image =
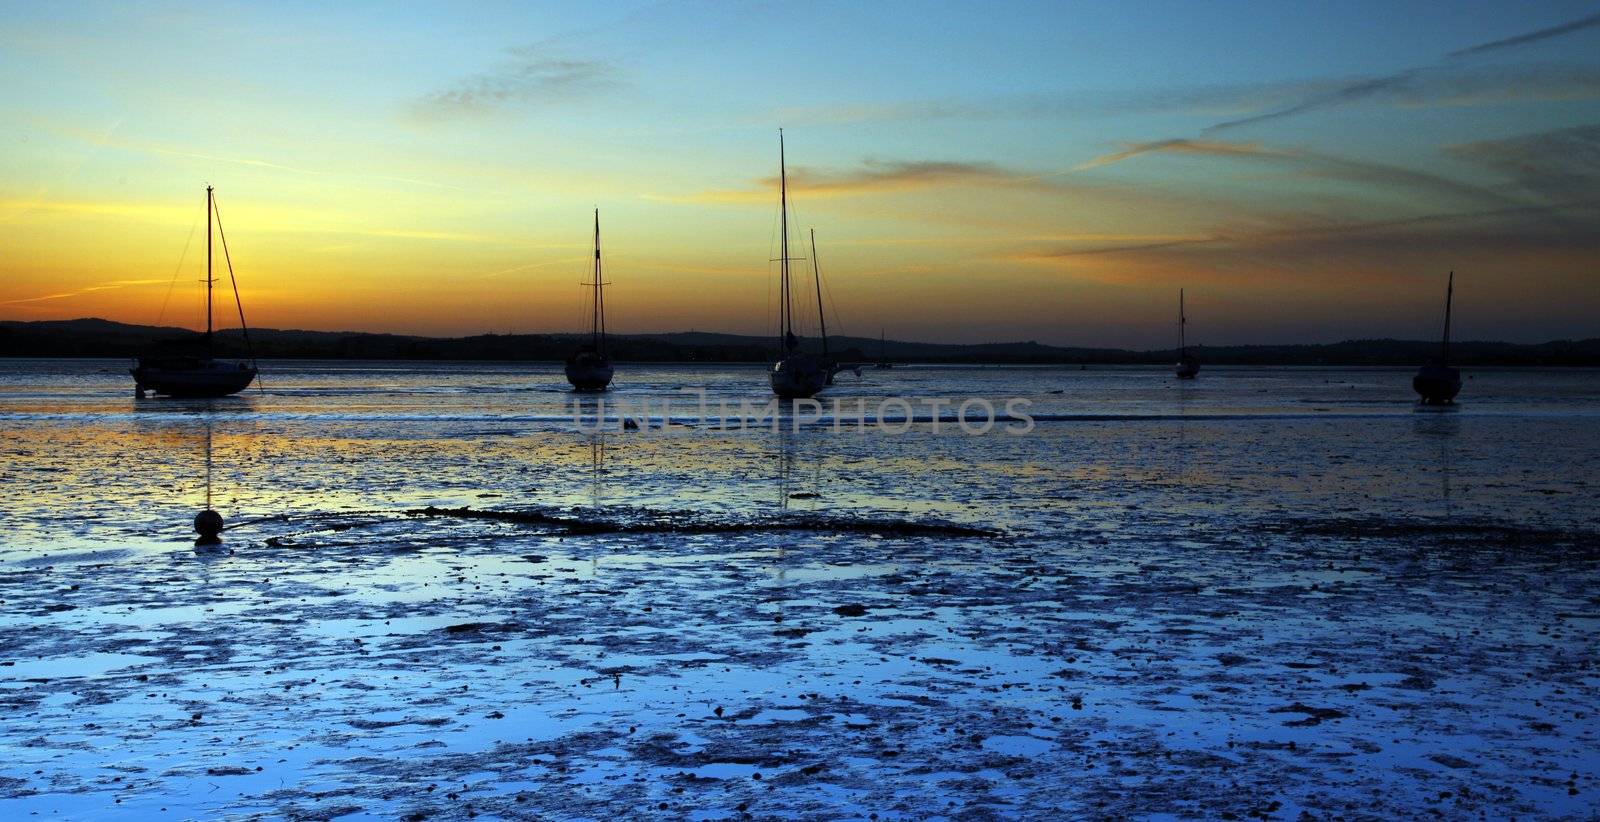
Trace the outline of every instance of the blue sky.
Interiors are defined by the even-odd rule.
[[[96,315],[133,322],[154,321],[209,181],[227,208],[249,300],[263,325],[449,333],[564,329],[576,324],[589,208],[606,213],[615,328],[642,331],[696,328],[762,333],[770,327],[777,127],[788,130],[798,229],[816,226],[844,330],[914,338],[1157,347],[1171,335],[1171,296],[1188,287],[1198,336],[1213,343],[1431,336],[1444,272],[1459,270],[1463,335],[1524,340],[1600,335],[1595,188],[1600,172],[1600,4],[1458,3],[749,4],[669,2],[648,4],[11,4],[0,11],[0,122],[11,139],[0,161],[0,318],[27,319]]]

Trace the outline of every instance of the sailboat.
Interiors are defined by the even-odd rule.
[[[1453,270],[1447,282],[1447,297],[1443,336],[1440,356],[1437,360],[1421,367],[1413,379],[1413,387],[1420,397],[1423,404],[1451,404],[1461,388],[1461,378],[1459,370],[1449,365],[1449,341],[1452,303],[1453,299]]]
[[[129,371],[135,380],[135,395],[142,398],[149,392],[173,397],[210,398],[232,395],[248,387],[258,374],[258,369],[253,362],[225,361],[215,359],[213,355],[213,285],[212,222],[216,214],[217,233],[221,239],[246,345],[249,341],[236,281],[215,204],[213,187],[208,185],[206,191],[207,236],[206,287],[206,325],[203,354],[172,355],[156,354],[138,357],[136,366]]]
[[[891,369],[895,366],[888,361],[886,353],[886,342],[884,334],[881,329],[880,334],[880,355],[878,363],[875,366],[876,369]]]
[[[792,303],[788,233],[786,173],[783,137],[780,128],[780,202],[781,216],[780,293],[780,312],[779,359],[770,366],[769,377],[772,390],[778,396],[785,399],[811,398],[832,382],[833,364],[825,359],[826,347],[825,324],[822,331],[823,357],[801,350],[799,338],[794,332],[792,316]],[[818,311],[821,318],[823,305],[820,296],[820,274],[818,274]]]
[[[1178,360],[1174,367],[1174,373],[1178,379],[1194,379],[1200,371],[1200,361],[1188,351],[1186,343],[1186,317],[1184,309],[1184,291],[1180,288],[1180,346]]]
[[[568,359],[565,366],[565,375],[576,391],[596,392],[606,390],[614,375],[614,370],[605,349],[606,343],[600,234],[599,214],[596,208],[594,219],[594,256],[592,274],[593,299],[591,309],[590,341],[580,346]]]

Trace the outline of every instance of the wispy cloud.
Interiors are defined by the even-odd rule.
[[[413,112],[420,120],[433,121],[482,114],[508,107],[544,104],[584,98],[612,91],[623,84],[618,69],[611,63],[594,60],[555,58],[534,47],[520,47],[506,50],[507,59],[493,69],[462,78],[443,90],[427,95],[414,103]]]
[[[507,242],[507,237],[487,234],[420,229],[373,227],[350,221],[349,215],[333,211],[277,209],[273,213],[271,219],[251,224],[248,233],[333,234],[407,240],[474,243],[481,244]],[[74,201],[0,200],[0,222],[19,213],[40,214],[54,213],[88,217],[129,219],[177,225],[189,224],[197,212],[204,212],[201,204],[182,206],[171,203]]]
[[[49,294],[33,297],[2,301],[0,305],[13,305],[33,303],[63,299],[79,296],[95,292],[135,286],[154,285],[165,285],[169,281],[157,279],[131,279],[110,281],[69,291]]]
[[[1526,64],[1514,66],[1461,67],[1452,65],[1415,68],[1386,76],[1354,80],[1304,97],[1289,104],[1261,112],[1218,122],[1203,131],[1210,134],[1295,116],[1309,112],[1363,103],[1407,107],[1465,106],[1494,104],[1511,101],[1550,101],[1600,99],[1600,70],[1591,67],[1560,64]]]
[[[1600,199],[1554,206],[1543,205],[1429,214],[1373,221],[1302,221],[1273,228],[1219,228],[1190,237],[1163,241],[1084,246],[1062,245],[1036,248],[1006,255],[1005,259],[1036,262],[1109,255],[1179,252],[1185,255],[1271,253],[1293,260],[1347,258],[1365,255],[1436,254],[1468,255],[1495,252],[1538,253],[1575,252],[1586,254],[1600,252],[1600,232],[1582,230],[1571,218],[1573,214],[1594,213]]]
[[[61,200],[30,199],[26,200],[0,200],[0,221],[7,221],[26,215],[50,213],[103,217],[127,217],[166,222],[181,222],[187,212],[169,203],[162,204],[127,202],[75,201]],[[200,210],[198,206],[193,210]]]
[[[1455,58],[1500,50],[1560,36],[1584,29],[1600,25],[1600,13],[1524,34],[1488,42],[1450,52],[1447,57]]]
[[[1104,91],[1082,90],[969,99],[928,99],[891,102],[869,102],[781,108],[751,121],[763,124],[771,122],[826,124],[891,121],[1042,119],[1180,110],[1216,113],[1240,113],[1258,110],[1339,86],[1335,79],[1262,84],[1196,87],[1157,91]]]
[[[96,146],[160,156],[186,158],[269,170],[304,176],[370,180],[457,191],[468,191],[465,187],[403,176],[383,174],[327,170],[302,167],[245,156],[232,156],[192,151],[178,147],[114,136],[112,132],[95,132],[64,126],[41,124],[41,128],[63,137],[84,142]]]
[[[1554,92],[1558,96],[1577,94],[1593,97],[1600,88],[1600,81],[1593,70],[1571,67],[1487,67],[1465,68],[1461,65],[1462,58],[1511,49],[1577,32],[1600,24],[1600,14],[1524,34],[1483,43],[1450,52],[1441,61],[1383,76],[1361,79],[1330,90],[1310,95],[1289,105],[1261,113],[1220,122],[1206,129],[1207,133],[1242,127],[1363,101],[1391,98],[1415,101],[1430,99],[1456,100],[1475,99],[1468,91],[1495,99],[1512,92],[1523,96]],[[1454,93],[1439,93],[1454,86]]]
[[[1219,157],[1238,157],[1253,158],[1267,156],[1276,156],[1277,152],[1263,147],[1258,143],[1246,143],[1181,139],[1169,139],[1158,141],[1128,144],[1121,150],[1094,158],[1074,167],[1073,171],[1084,171],[1111,165],[1143,155],[1157,153],[1188,154]]]
[[[788,173],[788,186],[791,191],[813,197],[839,197],[898,192],[930,188],[975,187],[1033,189],[1055,189],[1061,186],[1043,175],[1031,174],[984,162],[938,161],[889,161],[867,160],[854,170],[831,170],[797,167]],[[755,188],[701,192],[681,199],[700,202],[767,202],[779,186],[780,180],[775,176],[755,181]]]
[[[949,161],[887,161],[867,160],[856,170],[833,172],[803,168],[790,175],[791,186],[814,195],[832,196],[938,187],[961,186],[1037,187],[1043,184],[1040,177],[1004,168],[990,163]],[[775,177],[765,181],[767,189],[775,188],[779,183]]]
[[[1289,106],[1266,112],[1219,122],[1203,130],[1207,134],[1295,116],[1310,111],[1335,107],[1367,99],[1404,88],[1420,73],[1414,69],[1387,76],[1358,81],[1330,91],[1309,97]]]
[[[930,99],[893,102],[868,102],[785,108],[760,116],[759,123],[842,124],[892,122],[1020,120],[1027,121],[1132,114],[1180,112],[1191,115],[1229,118],[1210,127],[1222,130],[1320,109],[1359,104],[1406,108],[1483,106],[1513,101],[1538,102],[1600,99],[1600,68],[1564,63],[1533,62],[1513,65],[1477,66],[1456,63],[1407,71],[1382,77],[1336,77],[1241,85],[1206,86],[1132,92],[1079,91],[977,99]]]
[[[1593,196],[1600,191],[1600,123],[1523,135],[1506,139],[1474,142],[1445,147],[1445,151],[1452,156],[1491,168],[1509,177],[1522,189],[1555,202],[1571,201]],[[1593,227],[1599,233],[1600,224]]]
[[[493,271],[478,275],[476,279],[491,279],[510,274],[540,269],[560,265],[568,265],[589,260],[588,256],[582,256],[518,265]],[[577,245],[564,245],[560,248],[575,248]]]
[[[1412,193],[1425,191],[1451,199],[1485,205],[1503,206],[1515,202],[1510,198],[1493,190],[1455,180],[1439,175],[1387,164],[1371,162],[1300,149],[1269,147],[1256,142],[1233,142],[1212,140],[1170,139],[1128,145],[1121,150],[1094,158],[1075,167],[1074,171],[1097,169],[1149,154],[1162,153],[1269,163],[1315,176],[1372,186],[1402,189]]]

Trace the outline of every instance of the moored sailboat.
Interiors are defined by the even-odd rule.
[[[596,392],[606,390],[614,376],[614,369],[606,351],[602,263],[598,209],[596,209],[594,219],[594,252],[591,287],[593,292],[590,316],[591,321],[590,340],[578,348],[568,359],[565,366],[565,374],[575,391]]]
[[[1443,335],[1440,356],[1436,361],[1424,365],[1413,378],[1413,388],[1419,396],[1423,404],[1451,404],[1461,388],[1461,378],[1459,370],[1449,365],[1449,341],[1453,295],[1453,270],[1447,282],[1447,296]]]
[[[781,216],[780,287],[780,312],[779,357],[769,368],[770,385],[776,395],[785,399],[811,398],[832,382],[832,364],[820,356],[801,350],[799,338],[795,333],[792,315],[792,302],[788,235],[786,169],[782,132],[780,128],[780,212]],[[819,298],[818,310],[821,315],[822,306]],[[824,351],[826,344],[825,329],[823,335]]]
[[[252,362],[218,360],[214,358],[213,288],[214,284],[212,243],[213,231],[213,216],[216,216],[216,233],[221,239],[245,342],[249,345],[248,332],[225,238],[215,204],[213,186],[206,187],[207,249],[205,289],[206,325],[201,352],[177,354],[151,354],[139,357],[135,367],[129,371],[135,380],[135,395],[142,398],[149,392],[172,397],[193,398],[212,398],[232,395],[248,387],[258,374],[258,367]]]
[[[1175,376],[1179,379],[1194,379],[1200,371],[1200,363],[1197,357],[1190,353],[1186,344],[1186,317],[1184,307],[1184,290],[1180,288],[1180,344],[1178,360],[1174,367]]]
[[[894,364],[888,360],[886,352],[886,339],[882,330],[880,330],[880,354],[878,362],[874,367],[881,370],[894,368]]]

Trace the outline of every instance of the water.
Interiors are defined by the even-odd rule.
[[[739,404],[769,401],[759,366],[625,366],[596,433],[596,400],[574,400],[554,364],[263,362],[264,388],[216,401],[135,400],[123,361],[11,360],[0,365],[0,708],[0,807],[78,818],[166,808],[175,819],[280,814],[307,818],[651,815],[925,818],[1218,814],[1586,813],[1596,776],[1597,519],[1592,469],[1600,459],[1600,371],[1474,370],[1455,409],[1418,409],[1404,368],[1209,368],[1191,384],[1158,369],[911,367],[841,376],[816,414],[777,425],[733,424]],[[962,431],[954,408],[969,399],[1022,409],[1032,430],[1005,416],[981,436]],[[221,550],[196,551],[188,525],[209,497],[231,526]],[[620,431],[616,407],[648,404],[641,430]],[[854,424],[893,396],[884,426]]]

